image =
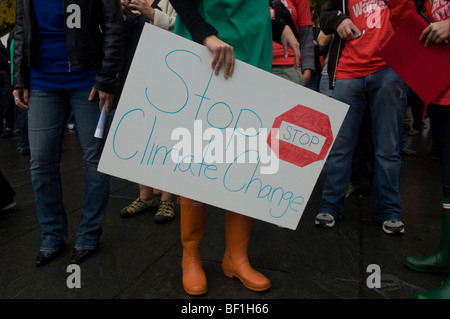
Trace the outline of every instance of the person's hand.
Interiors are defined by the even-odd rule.
[[[425,47],[429,47],[433,42],[439,44],[445,42],[450,36],[450,19],[432,23],[423,31],[419,41],[425,41]]]
[[[355,39],[361,36],[361,31],[355,26],[351,20],[352,19],[346,18],[348,19],[345,19],[341,22],[336,30],[340,38],[346,41],[350,41]],[[356,37],[355,36],[356,33]]]
[[[14,89],[12,94],[13,94],[15,102],[15,104],[19,107],[23,109],[28,110],[29,90],[26,88],[17,88],[15,89]]]
[[[283,30],[281,36],[281,43],[283,47],[284,52],[284,56],[287,57],[288,55],[288,49],[289,47],[293,50],[294,54],[294,65],[295,69],[297,69],[300,61],[300,46],[298,41],[296,37],[289,26],[286,25]]]
[[[128,4],[128,6],[129,10],[134,11],[139,11],[142,15],[146,17],[153,23],[154,19],[155,12],[153,8],[151,7],[151,3],[153,3],[153,1],[143,0],[130,0]]]
[[[125,16],[131,13],[131,9],[129,8],[128,1],[126,0],[121,0],[122,13],[124,17]]]
[[[105,92],[92,87],[88,100],[91,101],[94,99],[96,93],[98,93],[99,97],[99,109],[101,113],[103,107],[105,108],[105,112],[108,116],[112,107],[114,94],[107,93]]]
[[[317,39],[317,42],[320,47],[325,47],[329,42],[331,38],[331,34],[327,35],[322,32],[320,32]]]
[[[224,70],[224,75],[225,79],[232,75],[234,68],[235,63],[234,48],[213,35],[207,37],[203,40],[203,44],[213,53],[213,57],[211,62],[211,66],[214,70],[215,75],[218,75],[220,70],[223,64]]]

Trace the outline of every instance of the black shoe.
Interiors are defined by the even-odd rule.
[[[436,152],[431,152],[429,153],[428,153],[427,157],[430,159],[434,160],[438,160],[439,158],[439,157]]]
[[[39,251],[38,255],[37,256],[35,264],[39,267],[47,264],[58,256],[63,250],[63,248],[58,249],[60,250],[48,252],[49,251]]]
[[[2,138],[13,138],[14,136],[13,130],[9,129],[6,129],[0,136]]]
[[[96,249],[80,249],[74,248],[72,256],[70,262],[72,264],[78,264],[80,263],[89,257],[96,252]]]
[[[28,149],[26,150],[19,150],[20,155],[25,156],[30,156],[30,150]]]
[[[400,151],[401,156],[402,155],[409,156],[417,156],[418,154],[417,150],[409,148],[410,147],[406,147]]]

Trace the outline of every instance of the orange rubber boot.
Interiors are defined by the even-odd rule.
[[[201,295],[207,293],[207,286],[206,277],[201,262],[200,243],[204,233],[206,213],[206,205],[202,203],[194,201],[188,198],[180,197],[179,203],[180,203],[181,240],[183,248],[182,269],[183,270],[182,279],[184,290],[190,295]]]
[[[250,235],[252,227],[253,219],[243,215],[227,211],[225,217],[225,226],[226,250],[223,259],[222,266],[225,276],[232,278],[236,277],[249,289],[255,291],[264,291],[270,288],[271,284],[269,279],[257,271],[253,269],[249,262],[247,252]]]

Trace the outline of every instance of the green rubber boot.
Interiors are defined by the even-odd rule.
[[[450,240],[450,198],[444,198],[443,203],[442,226],[442,231],[441,240],[437,251],[430,255],[426,256],[405,256],[404,263],[407,267],[417,271],[430,272],[450,272],[450,260],[449,256]]]
[[[417,292],[414,294],[414,298],[417,299],[450,299],[450,275],[447,280],[438,288],[434,290],[427,292]]]

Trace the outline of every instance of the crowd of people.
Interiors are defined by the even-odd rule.
[[[2,93],[4,108],[15,112],[20,134],[18,149],[22,155],[30,156],[30,169],[42,241],[36,260],[36,266],[43,266],[55,259],[64,249],[67,236],[67,219],[62,199],[60,168],[63,135],[70,116],[80,141],[85,168],[85,187],[80,222],[70,263],[80,263],[96,252],[102,232],[102,223],[108,208],[110,176],[96,171],[105,141],[92,135],[102,110],[107,116],[106,134],[111,123],[144,23],[149,23],[204,45],[212,52],[211,64],[216,76],[231,77],[237,59],[348,104],[349,109],[324,166],[325,178],[320,208],[313,222],[319,227],[332,229],[345,212],[345,199],[356,184],[362,167],[368,170],[372,182],[371,199],[373,212],[382,230],[389,235],[405,234],[399,188],[401,154],[407,154],[404,139],[405,116],[408,105],[414,108],[414,126],[409,134],[413,136],[421,133],[424,112],[430,117],[433,139],[442,167],[443,211],[442,241],[436,253],[426,257],[406,256],[404,265],[419,271],[450,271],[450,144],[450,111],[450,90],[445,91],[426,107],[419,98],[380,56],[380,50],[411,11],[417,11],[430,20],[420,39],[425,46],[442,45],[450,38],[450,2],[446,0],[328,0],[322,9],[318,23],[314,25],[309,0],[265,0],[255,1],[233,0],[147,0],[81,1],[17,0],[16,28],[8,40],[8,49],[0,47],[0,52],[8,55],[0,61],[0,75],[8,74],[5,89]],[[207,293],[207,280],[201,263],[200,244],[205,230],[206,204],[182,196],[178,198],[180,206],[183,286],[188,295],[201,295]],[[225,235],[226,247],[221,268],[227,277],[237,277],[248,289],[263,292],[271,287],[271,280],[250,266],[247,252],[253,219],[238,212],[227,211],[225,215]],[[174,221],[176,195],[139,184],[138,198],[118,212],[120,217],[127,218],[155,210],[155,223]],[[14,191],[4,177],[0,175],[1,210],[14,207]],[[417,298],[450,298],[450,278],[434,291],[415,294]],[[4,138],[10,137],[15,127],[9,124],[1,133]],[[254,28],[236,28],[251,23]]]

